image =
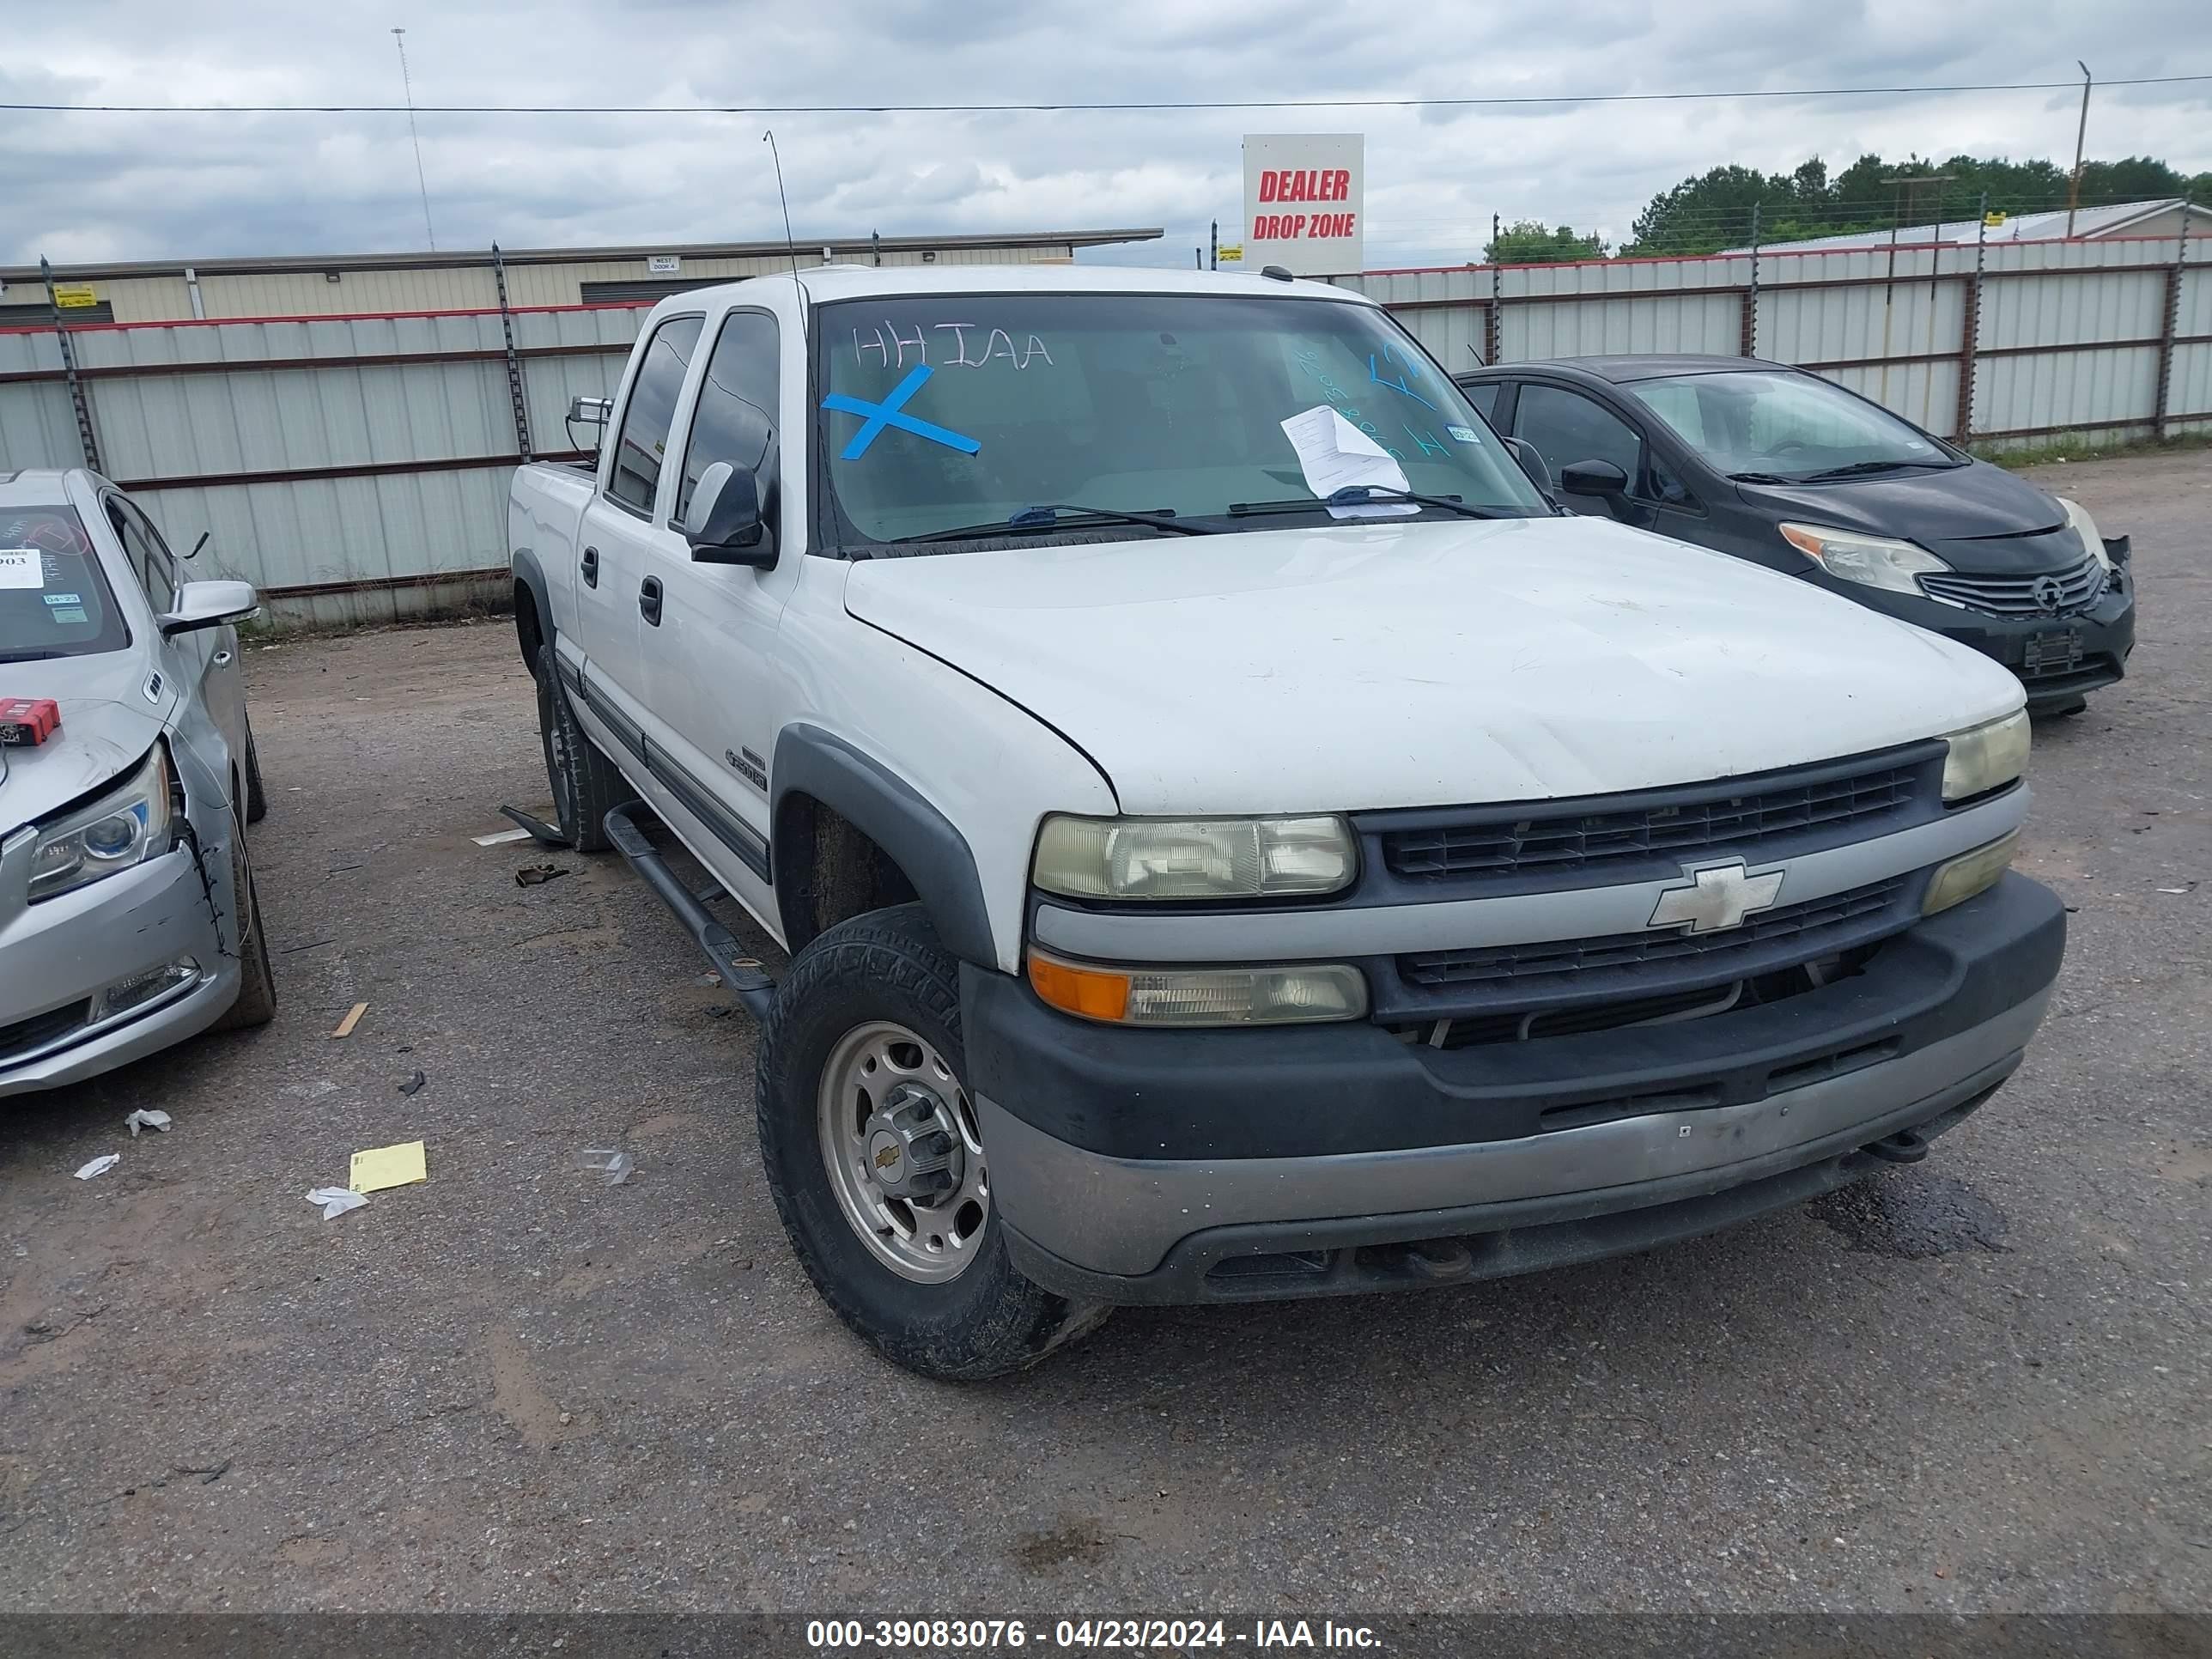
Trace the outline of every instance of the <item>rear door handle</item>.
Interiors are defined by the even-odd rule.
[[[662,584],[657,577],[647,576],[642,581],[639,594],[639,606],[641,613],[648,623],[657,627],[661,623]]]
[[[599,575],[599,552],[596,547],[587,547],[583,550],[580,561],[580,568],[584,581],[587,586],[596,587]]]

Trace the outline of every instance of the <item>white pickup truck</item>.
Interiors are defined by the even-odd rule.
[[[1377,305],[1316,283],[1109,268],[920,270],[826,267],[675,295],[653,310],[611,404],[596,468],[537,464],[517,472],[510,511],[517,629],[534,673],[559,827],[581,849],[620,844],[763,1021],[757,1084],[759,1152],[794,1250],[835,1311],[896,1362],[939,1376],[981,1377],[1032,1361],[1119,1304],[1250,1300],[1461,1282],[1650,1247],[1759,1214],[1923,1153],[2013,1072],[2043,1013],[2064,948],[2063,907],[2008,865],[2028,799],[2021,685],[1978,653],[1742,562],[1555,508],[1424,350]],[[792,958],[775,984],[660,861],[662,824]]]

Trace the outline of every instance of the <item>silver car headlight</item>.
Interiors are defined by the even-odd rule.
[[[2087,551],[2108,574],[2112,568],[2112,562],[2095,524],[2087,509],[2075,501],[2064,498],[2057,498],[2070,524],[2081,538]]]
[[[1945,573],[1952,568],[1937,556],[1911,542],[1815,525],[1784,522],[1778,528],[1785,541],[1833,577],[1888,591],[1926,598],[1917,580],[1919,574]]]
[[[1352,881],[1358,859],[1349,824],[1334,816],[1246,819],[1096,818],[1053,814],[1042,825],[1033,862],[1032,882],[1043,890],[1080,898],[1115,900],[1224,900],[1319,895],[1340,890]]]
[[[1947,804],[1980,795],[2022,776],[2031,751],[2030,719],[2023,708],[2000,719],[1947,735],[1948,748],[1942,780],[1942,798]]]
[[[176,840],[173,832],[172,776],[164,749],[158,743],[132,775],[93,802],[43,827],[32,860],[27,896],[33,901],[48,898],[136,866],[169,851]]]

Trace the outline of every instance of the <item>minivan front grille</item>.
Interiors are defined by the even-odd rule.
[[[2030,574],[1980,574],[1951,572],[1923,574],[1918,579],[1925,592],[1996,615],[2027,617],[2070,614],[2089,607],[2103,592],[2106,580],[2105,569],[2094,557],[2087,557],[2068,570]]]
[[[1498,878],[1571,872],[1654,859],[1689,859],[1717,848],[1759,857],[1760,842],[1807,831],[1840,840],[1879,831],[1878,821],[1911,806],[1928,775],[1924,762],[1892,754],[1865,765],[1798,781],[1786,775],[1725,780],[1638,799],[1606,811],[1606,797],[1591,798],[1572,811],[1544,802],[1499,811],[1469,809],[1465,818],[1381,830],[1383,860],[1393,875],[1411,880]]]

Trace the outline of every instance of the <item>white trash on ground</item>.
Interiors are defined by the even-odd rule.
[[[305,1194],[306,1201],[321,1206],[323,1219],[332,1219],[351,1210],[365,1206],[368,1200],[364,1194],[349,1188],[338,1187],[325,1187],[313,1189]]]
[[[94,1158],[75,1171],[75,1178],[82,1181],[89,1181],[104,1174],[119,1164],[122,1156],[118,1153],[108,1153]]]
[[[151,1109],[144,1109],[132,1111],[125,1121],[133,1139],[137,1137],[143,1128],[149,1128],[166,1133],[171,1128],[173,1121],[171,1115],[165,1111]]]
[[[584,1149],[580,1157],[581,1167],[587,1170],[602,1174],[607,1185],[623,1185],[636,1166],[631,1155],[618,1149]]]

